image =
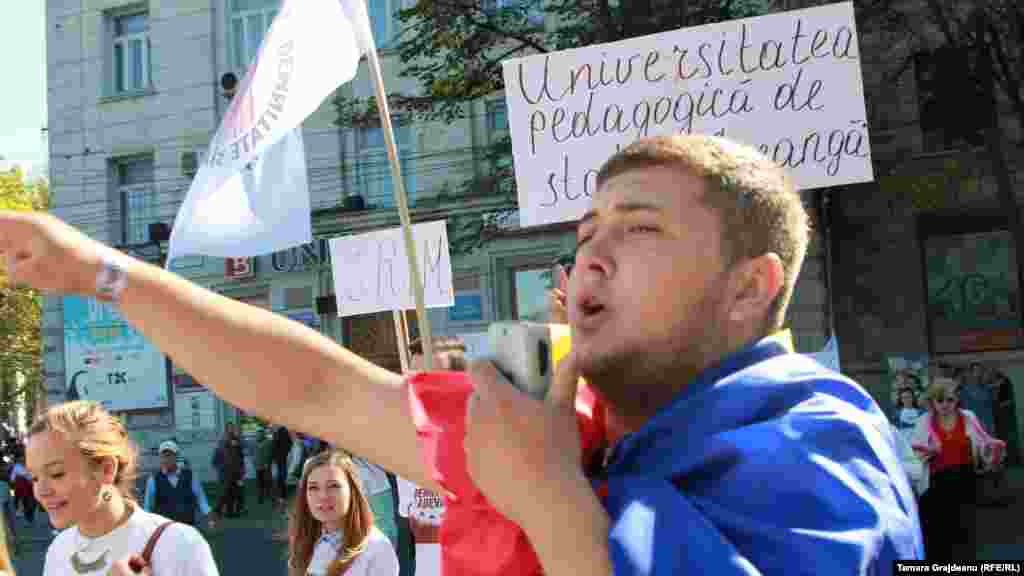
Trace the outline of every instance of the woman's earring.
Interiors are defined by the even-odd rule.
[[[111,491],[107,490],[103,490],[102,498],[104,502],[110,502],[112,498],[112,494]]]

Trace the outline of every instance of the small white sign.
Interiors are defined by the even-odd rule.
[[[202,390],[175,394],[175,423],[177,431],[216,430],[217,419],[216,400],[213,394],[208,391]]]
[[[819,352],[806,354],[827,368],[836,372],[841,372],[840,360],[839,356],[838,341],[836,336],[832,335],[827,342],[823,349]]]
[[[344,317],[385,311],[415,309],[415,302],[402,230],[400,227],[352,236],[330,239],[330,248],[338,315]],[[419,269],[424,289],[425,307],[451,307],[454,303],[451,263],[445,220],[412,225],[412,229]]]
[[[506,60],[502,63],[522,225],[530,226],[577,220],[588,210],[598,170],[613,153],[643,136],[676,133],[717,134],[752,145],[788,169],[801,190],[873,180],[859,49],[852,2],[843,3],[689,28],[615,42]]]

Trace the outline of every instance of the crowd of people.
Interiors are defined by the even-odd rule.
[[[1005,506],[1008,502],[1005,486],[1006,442],[997,437],[997,415],[1009,392],[1009,379],[998,370],[987,370],[978,362],[965,366],[931,363],[923,378],[909,371],[899,371],[894,375],[892,393],[895,404],[891,418],[897,441],[902,444],[904,465],[913,482],[918,496],[925,546],[929,559],[961,559],[974,557],[976,547],[976,506],[981,505]]]
[[[486,361],[469,362],[466,376],[473,386],[464,420],[463,452],[469,476],[490,507],[521,528],[545,574],[567,574],[893,574],[895,561],[925,556],[915,495],[898,455],[895,437],[880,406],[856,383],[790,350],[778,337],[809,242],[809,217],[786,172],[754,149],[716,137],[677,135],[644,138],[611,156],[596,176],[591,208],[578,225],[578,245],[563,299],[573,342],[542,402],[518,392]],[[289,521],[289,570],[294,574],[399,574],[400,562],[382,541],[349,455],[354,454],[428,491],[446,493],[424,464],[409,399],[410,379],[370,363],[317,332],[273,313],[235,301],[104,246],[48,214],[0,212],[0,245],[10,278],[48,292],[82,294],[113,303],[134,327],[215,394],[253,415],[345,448],[306,460]],[[36,496],[61,532],[49,547],[44,570],[47,575],[94,572],[126,575],[146,559],[157,575],[217,574],[208,545],[196,528],[147,511],[135,503],[129,484],[136,460],[122,424],[94,404],[76,401],[50,408],[31,429],[26,454]],[[574,401],[581,388],[601,398],[609,444],[594,466],[584,466]],[[185,499],[201,512],[201,500],[183,476],[154,486],[154,502],[175,488],[174,514],[190,514]],[[925,442],[928,461],[962,465],[964,442]],[[239,466],[233,438],[227,438],[222,459],[225,494],[237,483]],[[226,514],[244,510],[236,496],[224,496],[217,508]],[[973,423],[954,416],[954,425],[975,442]],[[934,409],[944,428],[948,414]]]

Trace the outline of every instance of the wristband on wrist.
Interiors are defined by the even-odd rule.
[[[101,269],[97,276],[96,283],[96,289],[97,299],[109,302],[118,302],[125,286],[127,282],[127,272],[125,267],[121,260],[110,256],[104,256],[103,259]]]

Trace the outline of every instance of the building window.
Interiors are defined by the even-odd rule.
[[[984,129],[990,108],[986,104],[978,79],[976,60],[972,47],[944,47],[934,51],[917,53],[914,58],[920,125],[924,139],[924,152],[935,152],[970,147],[978,147],[984,144]]]
[[[158,210],[154,185],[153,161],[152,157],[136,157],[114,161],[115,177],[120,204],[121,222],[121,240],[123,244],[136,244],[149,242],[148,224],[158,221]]]
[[[537,26],[543,26],[544,20],[544,16],[542,0],[483,0],[481,5],[485,11],[493,15],[499,15],[525,9],[528,23]]]
[[[230,0],[230,29],[232,61],[233,68],[237,71],[245,71],[255,58],[257,54],[264,35],[269,28],[279,9],[279,0]]]
[[[359,188],[368,204],[378,207],[395,207],[391,166],[387,153],[383,130],[380,125],[360,127],[357,132],[357,149],[359,153]],[[411,205],[415,196],[415,171],[411,127],[403,123],[401,117],[395,117],[393,123],[394,135],[399,154],[406,192]]]
[[[1012,233],[999,227],[1001,217],[993,216],[991,224],[984,221],[956,222],[970,219],[959,217],[946,221],[947,230],[937,229],[926,220],[922,220],[923,235],[922,244],[926,280],[928,325],[931,351],[936,354],[1019,348],[1024,345],[1019,306],[1017,261]]]
[[[549,316],[548,293],[552,286],[552,267],[547,266],[540,268],[518,269],[513,271],[513,283],[515,310],[515,319],[521,321],[547,322]]]
[[[488,103],[487,117],[488,121],[488,130],[493,141],[495,136],[501,136],[508,133],[507,103],[503,100],[496,100]]]
[[[110,14],[109,19],[112,32],[112,86],[114,94],[123,94],[144,91],[151,85],[150,67],[150,44],[148,36],[148,14],[144,12],[121,14]]]
[[[487,137],[490,147],[485,153],[489,168],[492,174],[497,180],[497,185],[501,187],[502,191],[509,192],[511,185],[511,177],[513,173],[513,159],[511,151],[511,143],[509,132],[506,101],[502,100],[494,100],[487,103]]]

